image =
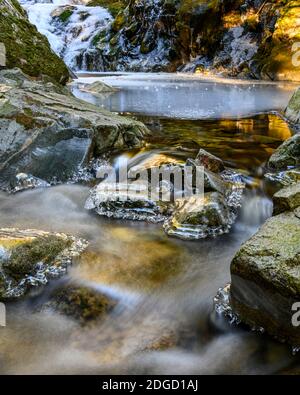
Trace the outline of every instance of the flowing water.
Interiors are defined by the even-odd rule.
[[[113,19],[108,10],[102,7],[90,7],[86,6],[87,0],[20,0],[19,2],[27,12],[30,22],[38,28],[39,32],[47,37],[51,46],[52,50],[62,57],[67,65],[74,70],[87,70],[90,62],[93,61],[93,69],[99,70],[103,70],[101,55],[96,51],[94,45],[95,40],[107,31]],[[94,57],[95,51],[98,54]]]
[[[194,77],[125,75],[81,77],[72,90],[79,96],[114,111],[129,113],[143,120],[152,132],[146,148],[141,151],[126,152],[110,160],[119,165],[126,156],[138,163],[146,161],[155,163],[162,155],[179,161],[196,156],[199,146],[221,157],[227,165],[236,168],[243,174],[247,187],[238,219],[231,232],[218,238],[192,242],[168,238],[163,232],[160,225],[109,219],[95,215],[83,208],[89,192],[87,185],[61,185],[50,188],[33,190],[11,195],[0,193],[0,209],[1,227],[35,228],[70,233],[88,239],[91,246],[68,272],[67,279],[75,280],[111,297],[117,301],[117,305],[98,326],[84,327],[60,315],[48,312],[37,312],[36,306],[42,303],[47,294],[48,286],[42,296],[38,294],[25,301],[8,305],[7,328],[0,328],[0,372],[5,373],[126,373],[188,374],[215,373],[276,373],[298,362],[288,346],[277,343],[265,335],[252,333],[245,328],[232,326],[213,311],[213,300],[219,288],[230,282],[230,262],[240,245],[251,236],[272,212],[272,203],[264,188],[263,175],[265,162],[279,144],[291,135],[290,129],[282,119],[266,112],[283,109],[291,94],[293,87],[289,85],[203,82],[193,81]],[[93,82],[97,77],[121,88],[120,92],[94,96],[78,90],[78,83]]]

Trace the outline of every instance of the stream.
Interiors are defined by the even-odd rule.
[[[8,305],[7,328],[1,329],[0,348],[0,373],[38,373],[187,374],[264,374],[281,372],[300,362],[298,356],[293,356],[290,347],[279,343],[264,334],[253,333],[246,328],[231,325],[221,316],[214,312],[213,301],[219,289],[230,281],[230,262],[242,243],[251,237],[272,213],[272,204],[267,186],[263,179],[265,163],[277,147],[292,134],[287,123],[275,113],[284,109],[295,87],[293,84],[252,82],[206,78],[191,75],[169,74],[148,74],[80,73],[72,86],[74,95],[108,110],[132,116],[144,122],[152,132],[146,147],[142,151],[125,152],[111,158],[112,164],[121,163],[123,158],[133,158],[137,162],[156,160],[161,156],[170,157],[176,161],[195,157],[201,147],[222,158],[227,166],[234,168],[242,174],[247,185],[238,219],[229,233],[214,239],[207,239],[195,242],[169,238],[158,224],[116,220],[101,217],[84,209],[84,204],[89,192],[89,186],[81,184],[66,184],[44,189],[36,189],[12,195],[0,192],[0,209],[1,227],[35,228],[44,230],[65,232],[85,238],[91,243],[88,249],[71,269],[62,281],[75,280],[115,299],[118,304],[97,327],[82,327],[64,316],[36,309],[54,283],[42,294],[33,295],[28,300]],[[92,95],[79,89],[81,84],[90,83],[100,80],[120,89],[113,93]]]

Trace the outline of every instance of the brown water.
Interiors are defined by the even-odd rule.
[[[248,183],[239,217],[231,232],[216,239],[188,242],[168,238],[159,225],[111,220],[90,213],[83,208],[90,188],[80,185],[66,185],[24,192],[13,196],[0,192],[0,209],[1,227],[8,226],[66,232],[86,238],[90,243],[88,250],[69,271],[67,278],[74,279],[116,299],[118,304],[100,325],[83,328],[71,320],[53,313],[34,312],[47,293],[16,304],[8,305],[7,328],[0,328],[0,373],[127,373],[193,374],[210,373],[275,373],[298,362],[300,357],[293,357],[289,347],[275,342],[267,336],[249,332],[246,328],[232,327],[220,317],[213,313],[213,299],[219,288],[230,281],[230,262],[240,245],[251,236],[272,212],[271,201],[264,191],[262,179],[264,164],[275,148],[292,133],[280,117],[262,115],[246,119],[232,120],[182,120],[151,118],[142,118],[153,132],[144,151],[127,153],[139,160],[155,160],[162,155],[180,160],[195,156],[200,146],[219,156],[228,164],[240,170]]]

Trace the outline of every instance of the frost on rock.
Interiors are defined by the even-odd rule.
[[[58,277],[66,273],[68,267],[72,264],[73,260],[81,254],[85,250],[88,245],[87,241],[60,233],[52,233],[36,230],[21,230],[13,228],[4,228],[0,230],[0,300],[6,300],[18,298],[26,294],[32,288],[47,284],[50,279]]]

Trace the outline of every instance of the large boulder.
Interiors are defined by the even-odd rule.
[[[22,230],[10,228],[0,229],[0,300],[10,300],[18,298],[26,294],[31,288],[46,284],[51,278],[55,278],[66,273],[67,267],[71,264],[73,259],[81,253],[87,246],[87,242],[61,233],[52,233],[35,230]]]
[[[299,184],[280,191],[274,198],[275,212],[280,214],[270,218],[254,236],[244,244],[233,260],[231,266],[231,274],[230,303],[234,313],[243,322],[255,329],[264,330],[281,340],[287,341],[294,346],[300,347],[300,332],[293,319],[295,312],[295,303],[299,303],[300,299],[300,235]]]
[[[271,169],[280,170],[287,169],[285,168],[299,166],[300,164],[300,134],[298,133],[293,136],[287,140],[281,145],[279,147],[273,154],[270,158],[268,164]]]
[[[66,83],[69,78],[69,72],[63,61],[51,50],[50,45],[46,37],[41,34],[37,31],[36,27],[29,23],[25,10],[24,12],[17,0],[4,0],[0,2],[0,43],[4,44],[6,51],[6,67],[10,68],[17,67],[21,68],[24,72],[31,76],[38,77],[42,75],[46,75],[60,83]]]
[[[0,187],[8,189],[19,173],[25,173],[48,182],[56,181],[65,181],[89,158],[101,155],[104,153],[142,146],[144,137],[148,131],[143,124],[108,112],[74,97],[67,89],[46,81],[34,81],[17,69],[12,70],[1,70],[0,75]]]

